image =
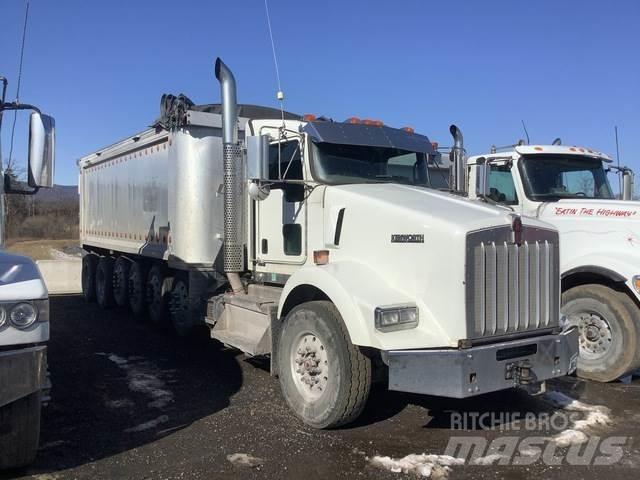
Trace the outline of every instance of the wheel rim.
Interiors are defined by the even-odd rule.
[[[591,360],[596,360],[606,356],[612,345],[613,341],[612,329],[608,321],[599,314],[591,312],[585,312],[575,315],[570,319],[570,323],[578,327],[579,333],[579,339],[580,353],[583,358]]]
[[[291,351],[291,366],[293,379],[297,389],[306,401],[315,401],[325,392],[329,379],[329,365],[327,355],[327,351],[321,339],[317,335],[307,332],[299,335],[293,343],[293,347]]]

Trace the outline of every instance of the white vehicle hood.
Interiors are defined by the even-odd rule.
[[[40,272],[33,260],[27,257],[4,252],[0,252],[0,302],[9,302],[25,300],[37,300],[47,298],[48,293]]]

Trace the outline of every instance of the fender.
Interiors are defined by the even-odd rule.
[[[283,307],[292,291],[297,287],[307,285],[317,288],[325,294],[336,307],[342,316],[353,344],[381,349],[388,349],[384,336],[390,334],[381,334],[375,330],[374,317],[374,311],[377,306],[414,302],[415,300],[398,291],[388,284],[380,274],[365,265],[350,261],[341,261],[321,266],[311,265],[303,267],[295,272],[286,283],[282,294],[278,311],[278,318],[282,317]],[[409,332],[407,336],[416,338],[413,329],[399,333]],[[398,338],[394,337],[396,349],[398,344]]]
[[[590,255],[572,258],[570,262],[562,266],[562,279],[576,273],[592,273],[600,275],[616,283],[624,283],[636,298],[640,301],[640,295],[634,288],[632,284],[632,279],[634,275],[640,274],[640,261],[636,255],[629,256],[626,252],[613,252],[607,251],[594,255]]]

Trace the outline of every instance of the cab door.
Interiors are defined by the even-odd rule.
[[[262,271],[281,273],[289,273],[287,266],[303,264],[306,260],[307,210],[303,180],[303,143],[296,139],[272,143],[269,150],[269,178],[282,180],[272,182],[269,196],[265,199],[255,203],[256,217],[255,255],[258,269]]]

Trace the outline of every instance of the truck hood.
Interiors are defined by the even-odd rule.
[[[375,211],[383,212],[387,210],[393,211],[395,215],[404,215],[421,217],[419,222],[428,220],[437,222],[446,228],[458,232],[466,232],[490,226],[505,225],[510,225],[514,211],[507,207],[491,205],[464,197],[426,188],[399,184],[359,184],[332,187],[328,188],[343,193],[355,199],[365,200]],[[548,228],[553,228],[533,219],[525,218],[522,222]]]
[[[324,244],[331,249],[331,263],[338,269],[341,262],[366,266],[370,273],[361,281],[376,287],[375,298],[360,294],[357,300],[365,305],[368,317],[375,307],[396,304],[414,303],[419,307],[420,325],[407,336],[406,343],[396,343],[394,348],[429,348],[443,345],[442,339],[446,337],[448,346],[456,346],[459,339],[467,338],[465,277],[467,257],[467,234],[474,231],[512,226],[513,211],[507,208],[492,206],[434,190],[397,184],[359,184],[327,187],[324,196]],[[552,226],[531,218],[522,218],[523,224],[551,230],[555,230]],[[400,342],[399,332],[392,337]],[[392,335],[382,334],[384,341]]]
[[[5,302],[9,302],[25,300],[34,300],[47,298],[48,293],[40,272],[33,260],[24,256],[12,254],[5,252],[0,252],[0,301]]]

